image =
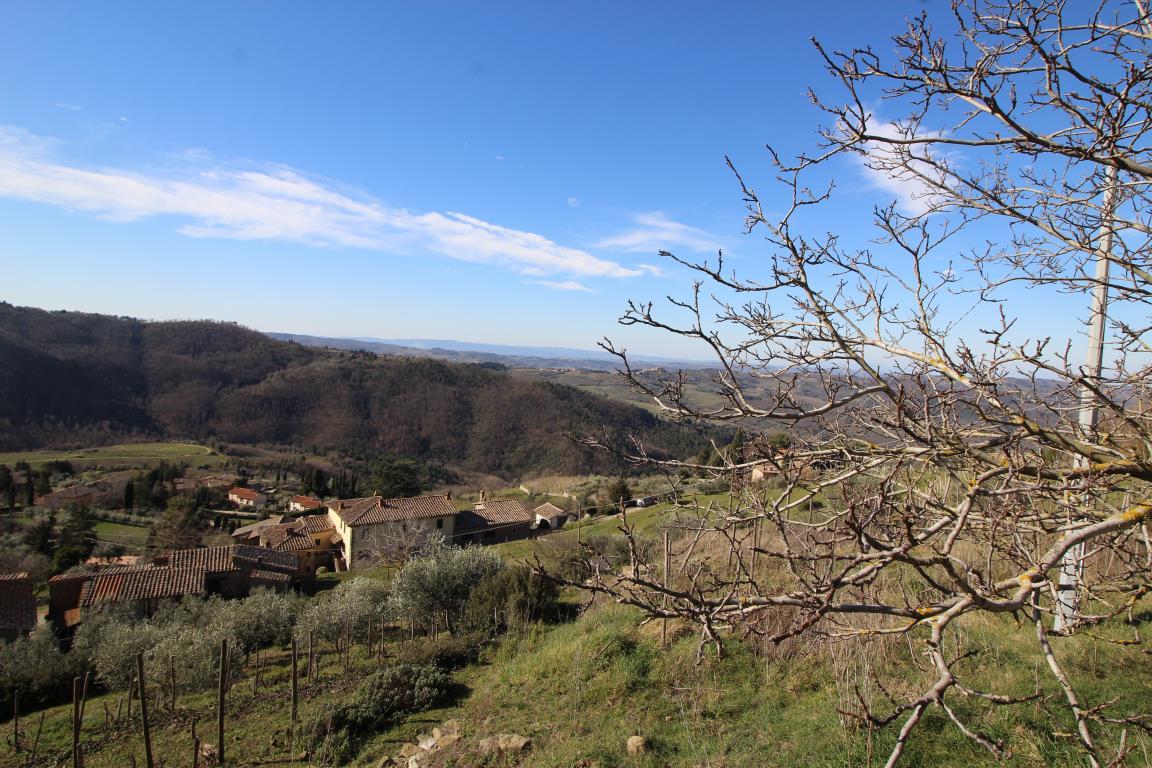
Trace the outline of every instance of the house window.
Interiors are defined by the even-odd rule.
[[[436,528],[438,529],[442,529],[443,527],[443,523],[444,523],[443,519],[437,519],[436,524]]]

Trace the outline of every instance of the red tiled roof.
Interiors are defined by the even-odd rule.
[[[566,516],[570,513],[546,501],[546,503],[540,505],[533,510],[534,515],[548,519],[554,519],[561,516]]]
[[[87,563],[75,566],[64,572],[53,576],[48,579],[49,584],[74,581],[82,581],[98,575],[109,573],[121,573],[125,572],[151,569],[155,567],[152,563],[139,563],[129,566],[113,564],[95,564]]]
[[[31,581],[27,572],[0,574],[0,629],[22,634],[35,629],[37,621],[36,602]]]
[[[303,551],[311,548],[316,545],[314,541],[311,537],[293,530],[284,533],[284,535],[266,539],[266,545],[274,551],[283,552]]]
[[[302,524],[304,532],[311,534],[321,533],[334,530],[334,526],[327,514],[321,514],[319,515],[310,515],[299,518],[298,522]]]
[[[322,515],[312,515],[287,523],[266,527],[260,530],[260,537],[261,545],[277,551],[299,551],[309,549],[317,545],[313,537],[318,534],[324,534],[334,530],[331,520]]]
[[[530,524],[535,522],[535,516],[518,499],[499,499],[476,505],[476,509],[461,512],[456,525],[457,529],[477,529],[487,527],[513,525],[520,523]]]
[[[455,516],[458,512],[447,495],[433,495],[417,497],[386,499],[376,496],[371,497],[327,502],[328,506],[347,524],[353,526],[450,516]]]
[[[154,567],[142,569],[127,569],[96,576],[84,584],[81,592],[80,605],[86,607],[102,603],[172,598],[186,595],[199,594],[205,591],[206,571],[198,569],[165,567]]]
[[[260,493],[248,488],[234,487],[229,489],[228,494],[237,496],[241,498],[255,501],[261,498],[266,498],[264,494]]]
[[[218,573],[236,570],[233,560],[233,556],[236,545],[226,545],[224,546],[195,548],[171,551],[161,555],[159,559],[167,558],[167,565],[173,568],[201,570],[210,573]]]
[[[259,569],[254,569],[250,574],[252,581],[264,581],[280,583],[291,583],[291,576],[288,574],[274,571]]]
[[[519,499],[499,499],[486,502],[480,505],[474,511],[480,516],[492,524],[506,524],[520,522],[530,522],[535,520],[534,516]]]
[[[306,509],[319,509],[325,506],[321,500],[315,498],[301,495],[292,496],[291,503],[302,506]]]
[[[243,563],[247,565],[262,566],[266,569],[271,568],[295,573],[299,566],[299,558],[292,553],[274,551],[266,548],[244,545],[234,545],[233,559],[238,564]]]
[[[284,515],[271,515],[270,517],[238,528],[230,534],[234,537],[245,537],[257,534],[260,530],[269,526],[279,525],[291,522],[291,518]]]

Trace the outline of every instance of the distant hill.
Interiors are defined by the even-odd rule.
[[[271,332],[267,336],[278,340],[292,341],[309,346],[325,347],[335,349],[352,349],[399,356],[420,357],[472,363],[491,363],[520,368],[565,368],[585,370],[612,371],[618,367],[619,359],[601,350],[587,350],[559,347],[531,347],[429,339],[381,339],[369,337],[327,337]],[[674,368],[699,369],[714,367],[715,363],[648,356],[631,356],[633,364]]]
[[[484,366],[454,364],[435,360],[333,351],[278,340],[233,324],[209,321],[145,322],[131,318],[23,308],[0,302],[0,449],[12,450],[121,440],[125,437],[215,439],[231,443],[290,445],[313,451],[385,452],[513,478],[535,472],[577,473],[611,470],[611,458],[584,448],[564,436],[570,432],[636,433],[657,454],[687,456],[706,445],[708,434],[701,429],[669,423],[638,407],[617,403],[561,384],[528,381]]]

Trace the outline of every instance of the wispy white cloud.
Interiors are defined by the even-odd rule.
[[[581,203],[580,199],[574,196],[567,198],[567,206],[574,208],[580,207]]]
[[[71,111],[82,111],[83,108],[80,106],[68,103],[62,102],[56,102],[55,105],[57,108],[66,110]]]
[[[915,147],[900,147],[879,141],[867,146],[864,153],[853,157],[873,187],[891,196],[905,213],[912,215],[920,215],[928,212],[941,201],[939,186],[943,181],[939,170],[928,163],[917,161],[917,157],[924,155],[926,144]],[[913,131],[910,127],[876,118],[874,114],[868,125],[869,133],[879,137],[891,139],[906,139],[914,136],[925,137],[934,134]],[[933,181],[938,185],[934,188],[928,181]]]
[[[593,247],[623,252],[640,253],[652,253],[664,250],[673,251],[679,249],[704,252],[720,249],[719,240],[705,230],[687,225],[670,219],[662,212],[651,212],[633,215],[634,227],[624,232],[598,241]]]
[[[205,152],[186,152],[175,167],[140,172],[111,168],[85,168],[56,159],[57,143],[16,128],[0,126],[0,196],[64,207],[122,223],[162,215],[185,220],[177,230],[190,237],[291,241],[316,246],[337,246],[406,253],[421,249],[463,261],[485,263],[532,276],[634,277],[646,271],[592,255],[584,250],[562,246],[540,235],[496,225],[459,212],[417,212],[391,207],[329,181],[312,178],[290,167],[220,162]]]
[[[534,285],[538,285],[553,290],[587,292],[591,292],[592,289],[576,281],[560,281],[534,280],[528,282]]]

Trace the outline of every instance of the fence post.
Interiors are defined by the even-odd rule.
[[[147,700],[145,684],[143,653],[139,653],[136,658],[137,664],[138,689],[145,753],[146,768],[154,768],[152,748],[148,719]]]
[[[663,564],[662,585],[666,591],[669,583],[670,561],[670,531],[666,528],[663,532]],[[666,616],[662,617],[661,638],[661,648],[667,648],[668,644],[668,620]],[[667,609],[668,598],[666,593],[662,598],[663,607]]]
[[[297,721],[298,711],[298,645],[295,637],[293,636],[291,650],[291,721],[294,725]]]
[[[81,677],[75,676],[73,682],[72,733],[72,756],[74,768],[80,768],[80,749],[81,715],[80,701],[81,693]]]
[[[13,734],[12,741],[15,753],[19,754],[21,749],[20,745],[19,712],[19,691],[15,691],[13,701]]]
[[[225,746],[224,742],[225,726],[225,701],[228,678],[228,655],[227,638],[221,639],[218,697],[217,728],[217,757],[219,765],[225,765]]]

